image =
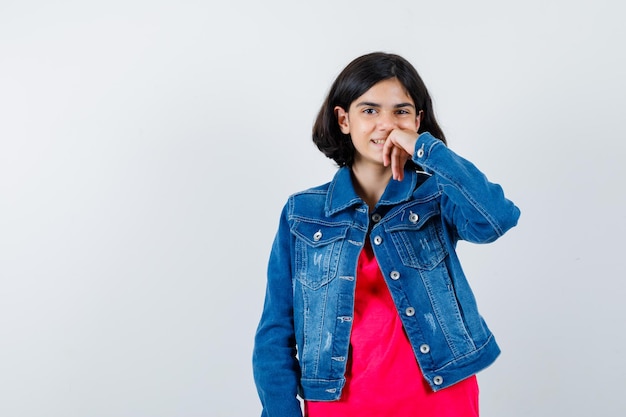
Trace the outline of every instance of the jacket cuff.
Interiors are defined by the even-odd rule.
[[[432,151],[433,148],[438,145],[445,146],[445,145],[442,141],[438,139],[428,132],[423,132],[418,138],[416,142],[414,151],[412,156],[412,160],[419,165],[422,165],[423,161],[427,159]]]

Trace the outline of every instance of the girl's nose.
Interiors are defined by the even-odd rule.
[[[378,126],[380,130],[393,130],[396,126],[396,120],[393,113],[387,112],[381,112],[378,121]]]

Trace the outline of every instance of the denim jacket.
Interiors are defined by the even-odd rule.
[[[349,167],[340,168],[330,183],[292,195],[284,207],[269,260],[265,304],[256,335],[253,356],[253,371],[263,410],[262,416],[275,417],[302,416],[297,394],[306,400],[331,401],[340,398],[345,379],[354,306],[357,260],[366,240],[370,239],[374,252],[423,375],[435,392],[471,376],[491,364],[500,353],[498,345],[477,309],[476,302],[455,251],[457,241],[461,239],[476,243],[492,242],[516,224],[520,213],[518,208],[504,196],[500,186],[490,182],[473,164],[457,155],[429,133],[423,133],[418,138],[412,158],[419,170],[406,170],[404,181],[391,180],[376,207],[371,211],[354,190]]]

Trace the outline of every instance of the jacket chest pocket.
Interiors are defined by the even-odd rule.
[[[444,241],[442,227],[440,222],[439,207],[435,203],[423,206],[418,206],[400,213],[385,226],[385,230],[389,233],[401,260],[404,265],[415,268],[430,270],[440,263],[448,254]]]
[[[341,250],[349,225],[324,225],[314,222],[310,222],[299,220],[292,226],[291,231],[295,236],[295,270],[296,278],[305,286],[315,290],[327,284],[334,279],[337,273]]]

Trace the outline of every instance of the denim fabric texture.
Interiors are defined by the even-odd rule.
[[[500,351],[493,335],[478,311],[474,297],[454,249],[459,239],[481,244],[492,242],[516,225],[520,210],[505,197],[500,186],[491,182],[470,162],[460,157],[429,133],[423,133],[418,138],[412,160],[422,169],[406,171],[404,181],[391,180],[378,204],[371,212],[354,190],[349,167],[340,168],[331,182],[290,196],[283,210],[269,260],[265,304],[255,338],[253,357],[254,377],[263,408],[262,416],[274,417],[302,416],[297,395],[307,400],[330,401],[340,398],[348,359],[354,302],[357,260],[368,236],[423,375],[435,392],[474,374],[493,363]]]

